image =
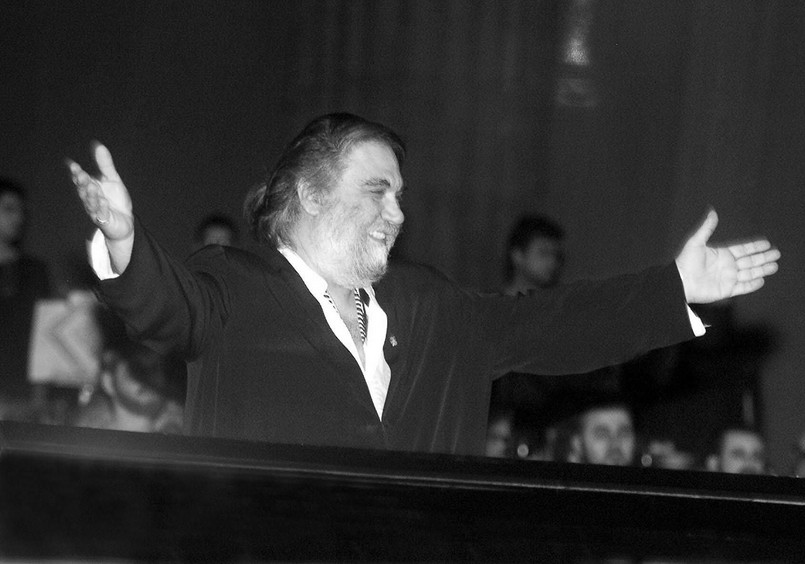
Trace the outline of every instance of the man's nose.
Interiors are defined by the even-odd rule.
[[[404,216],[396,196],[392,195],[388,195],[385,200],[382,212],[383,219],[391,223],[398,225],[402,224],[404,220]]]

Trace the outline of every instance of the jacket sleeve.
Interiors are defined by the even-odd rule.
[[[162,353],[174,352],[188,359],[195,358],[212,335],[222,327],[227,315],[229,303],[226,280],[222,268],[211,267],[202,272],[194,271],[169,255],[146,230],[139,220],[135,217],[135,238],[130,263],[124,272],[116,278],[100,281],[99,296],[124,322],[131,337]],[[218,246],[202,250],[195,261],[205,261],[212,265],[225,262],[223,249]]]
[[[694,337],[681,281],[675,263],[650,268],[638,273],[615,277],[607,280],[582,282],[566,285],[553,290],[515,298],[501,298],[495,307],[500,313],[490,313],[493,319],[501,314],[499,340],[495,343],[496,373],[501,374],[511,371],[544,374],[580,373],[624,362],[653,349],[672,345]]]

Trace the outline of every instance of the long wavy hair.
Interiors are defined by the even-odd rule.
[[[348,113],[334,113],[319,117],[309,123],[285,149],[273,171],[249,193],[244,203],[244,217],[252,235],[258,242],[276,245],[289,245],[292,231],[301,213],[301,205],[297,190],[300,182],[304,182],[323,200],[343,173],[345,158],[354,146],[362,142],[371,141],[384,143],[393,151],[401,169],[405,155],[405,146],[400,137],[388,127]]]

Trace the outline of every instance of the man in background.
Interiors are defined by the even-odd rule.
[[[712,471],[736,474],[765,474],[767,470],[767,464],[765,442],[762,436],[757,430],[748,427],[738,426],[724,429],[718,439],[715,453],[707,459],[707,468]]]
[[[233,219],[226,215],[221,213],[216,213],[205,216],[199,223],[194,233],[194,244],[196,250],[212,244],[228,246],[237,246],[239,242],[239,230],[237,225]]]
[[[620,466],[632,466],[635,462],[635,454],[637,450],[637,441],[634,423],[631,411],[624,403],[615,402],[596,405],[587,409],[577,417],[576,429],[571,438],[571,461],[581,463]]]
[[[560,225],[547,216],[535,214],[521,217],[512,229],[508,241],[505,258],[505,273],[506,283],[503,291],[508,295],[523,294],[533,290],[552,288],[559,283],[564,265],[564,230]]]
[[[29,351],[35,306],[38,300],[52,297],[53,290],[48,266],[41,260],[25,252],[23,242],[28,222],[27,195],[22,185],[9,178],[0,178],[0,418],[29,420],[34,416],[33,412],[41,408],[46,400],[45,387],[32,385],[28,378]]]

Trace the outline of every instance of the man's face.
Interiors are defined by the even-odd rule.
[[[594,409],[585,414],[582,420],[580,435],[582,462],[607,465],[626,466],[632,463],[634,456],[636,441],[631,415],[623,408],[617,407]]]
[[[0,195],[0,240],[9,243],[14,243],[21,238],[25,217],[23,200],[16,193],[6,192]]]
[[[512,252],[512,258],[515,268],[529,280],[530,284],[537,288],[543,288],[555,285],[559,280],[563,263],[563,254],[562,241],[547,237],[535,237],[524,250],[517,249]]]
[[[368,285],[380,279],[386,270],[389,253],[401,228],[404,217],[399,205],[403,182],[394,152],[385,144],[369,141],[355,146],[345,158],[345,167],[342,175],[327,198],[324,210],[319,217],[316,229],[317,245],[316,261],[325,277],[344,287],[359,287]]]
[[[727,432],[723,439],[720,457],[720,468],[722,472],[737,474],[762,474],[765,470],[765,451],[762,439],[753,432],[736,430]]]

